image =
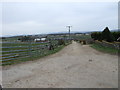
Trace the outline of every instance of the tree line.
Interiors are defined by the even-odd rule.
[[[100,41],[104,40],[108,42],[110,42],[119,41],[120,43],[120,40],[117,39],[120,37],[120,31],[114,32],[110,32],[109,28],[107,27],[101,32],[95,32],[91,33],[91,37],[95,40],[99,40]]]

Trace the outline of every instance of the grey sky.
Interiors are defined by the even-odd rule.
[[[24,3],[18,3],[11,2],[7,3],[2,3],[2,7],[0,4],[0,8],[2,8],[2,25],[3,35],[12,35],[31,34],[36,34],[47,33],[56,32],[67,31],[66,25],[72,25],[72,31],[89,31],[98,30],[102,31],[107,25],[110,29],[117,29],[118,27],[118,3],[116,2],[77,2],[75,3],[71,2],[67,2],[53,3],[55,2],[49,3],[28,3],[30,2]]]

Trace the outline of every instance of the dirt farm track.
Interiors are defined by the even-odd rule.
[[[38,60],[25,62],[24,63],[8,66],[3,67],[2,74],[2,84],[3,88],[117,88],[118,86],[118,56],[116,55],[112,55],[104,53],[97,51],[89,46],[90,45],[82,45],[78,43],[73,41],[72,44],[71,44],[67,46],[57,53],[49,56],[44,57]]]

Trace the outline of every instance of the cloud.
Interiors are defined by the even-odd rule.
[[[37,33],[37,34],[44,31],[41,30],[40,32],[40,28],[46,27],[45,26],[45,24],[40,23],[33,21],[25,21],[27,22],[13,23],[5,24],[1,25],[3,26],[3,36],[5,34],[9,35],[16,34],[16,35],[23,34],[32,34],[35,33],[33,34]]]
[[[3,35],[10,35],[29,34],[34,34],[47,33],[56,32],[67,31],[66,25],[70,25],[74,26],[72,28],[73,31],[86,31],[97,30],[101,30],[107,26],[111,28],[109,29],[116,29],[117,27],[117,21],[118,10],[117,3],[103,2],[99,3],[93,2],[91,2],[71,3],[68,2],[64,3],[23,3],[18,3],[12,2],[14,3],[3,3],[3,9],[2,7],[3,13],[3,22],[2,20],[3,28]]]

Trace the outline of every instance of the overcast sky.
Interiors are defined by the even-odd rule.
[[[8,3],[1,3],[0,6],[0,12],[2,9],[2,14],[1,13],[0,16],[2,15],[2,18],[0,22],[1,25],[0,26],[2,26],[2,35],[10,35],[37,34],[46,33],[59,32],[63,32],[69,30],[65,27],[68,25],[70,25],[72,26],[71,31],[102,31],[107,25],[111,30],[113,29],[117,29],[118,27],[118,3],[116,2],[62,2],[54,3],[56,2],[46,3],[37,3],[31,2],[33,3],[27,2],[22,3],[18,2],[18,3],[11,2]]]

